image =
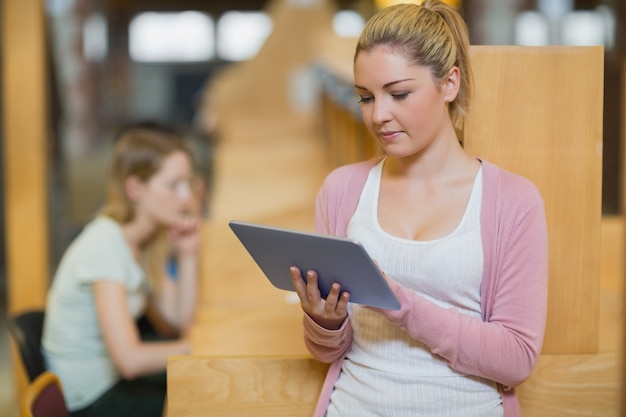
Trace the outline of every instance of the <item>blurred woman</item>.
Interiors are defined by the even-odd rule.
[[[200,221],[196,210],[189,209],[194,204],[192,190],[193,160],[184,138],[174,132],[147,126],[138,126],[121,133],[114,146],[104,206],[99,213],[70,245],[61,260],[48,295],[42,347],[47,367],[60,377],[71,416],[162,416],[165,397],[165,370],[167,356],[190,353],[190,345],[185,335],[195,317],[200,235]],[[142,339],[137,320],[144,316],[161,337],[148,341]],[[171,279],[166,272],[167,258],[173,252],[176,259],[177,279]],[[164,239],[168,241],[166,249],[161,251]]]

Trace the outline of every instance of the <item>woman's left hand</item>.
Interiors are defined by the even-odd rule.
[[[185,218],[170,227],[169,234],[171,241],[175,251],[180,254],[195,254],[199,248],[201,232],[200,225],[201,227],[201,219],[197,216],[186,216]]]
[[[374,260],[374,263],[394,294],[399,299],[400,292],[403,290],[403,287],[385,273],[380,267],[377,261]],[[381,313],[388,312],[386,313],[391,313],[395,310],[389,310],[382,308],[370,306],[363,306],[363,307],[376,312]]]

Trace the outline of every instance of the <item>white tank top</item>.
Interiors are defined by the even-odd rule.
[[[503,417],[503,412],[500,395],[494,382],[457,372],[450,368],[444,360],[431,352],[428,347],[414,339],[382,316],[358,305],[349,303],[349,312],[354,332],[352,347],[344,362],[340,376],[335,385],[327,413],[328,417],[370,416],[469,417]],[[446,237],[428,241],[417,241],[398,238],[387,233],[379,226],[377,210],[383,160],[369,174],[356,210],[348,226],[348,236],[363,244],[370,256],[379,263],[382,270],[404,287],[412,289],[417,294],[445,308],[454,308],[466,315],[481,317],[480,288],[483,272],[483,253],[481,237],[480,216],[482,193],[482,168],[477,174],[466,210],[456,229]]]

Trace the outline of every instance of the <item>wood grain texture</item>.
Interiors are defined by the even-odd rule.
[[[47,103],[45,31],[43,1],[3,1],[2,6],[2,54],[3,135],[2,140],[4,173],[5,239],[7,271],[7,311],[11,313],[43,307],[49,282],[48,185],[46,176],[48,167],[47,142]],[[21,364],[17,348],[11,342],[11,355],[13,367],[13,377],[18,398],[27,387],[27,377]]]
[[[48,226],[47,137],[47,103],[45,31],[43,1],[7,1],[2,3],[3,58],[2,62],[3,118],[3,150],[4,172],[8,294],[7,301],[9,312],[15,312],[44,306],[49,280]]]
[[[306,356],[189,356],[171,357],[168,362],[168,411],[170,416],[185,417],[197,417],[206,415],[235,417],[246,416],[310,416],[323,383],[328,366]],[[518,390],[524,415],[530,417],[578,417],[588,416],[617,417],[619,413],[620,371],[619,363],[620,355],[616,352],[611,353],[567,355],[542,355],[532,376]]]
[[[619,417],[620,387],[620,354],[613,352],[611,353],[567,355],[542,355],[530,379],[520,386],[519,390],[520,402],[525,416],[532,417],[581,417],[585,416],[604,417]]]
[[[543,351],[547,353],[598,353],[598,335],[600,272],[600,244],[602,157],[603,53],[602,47],[547,47],[477,46],[472,48],[475,84],[475,97],[464,128],[464,146],[471,153],[528,178],[536,184],[544,198],[549,233],[550,251],[548,320]]]
[[[168,362],[168,415],[179,417],[198,417],[205,416],[242,417],[254,416],[281,417],[310,417],[313,412],[328,366],[308,357],[265,357],[261,356],[245,357],[171,357]]]

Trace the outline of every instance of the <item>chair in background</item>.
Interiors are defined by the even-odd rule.
[[[68,417],[70,416],[63,394],[62,385],[56,374],[49,371],[44,371],[32,382],[28,385],[21,402],[21,417]]]
[[[33,382],[36,378],[46,370],[40,348],[43,327],[44,315],[44,310],[32,310],[11,315],[8,317],[7,322],[8,329],[11,336],[17,344],[24,367],[28,376],[29,382]]]

